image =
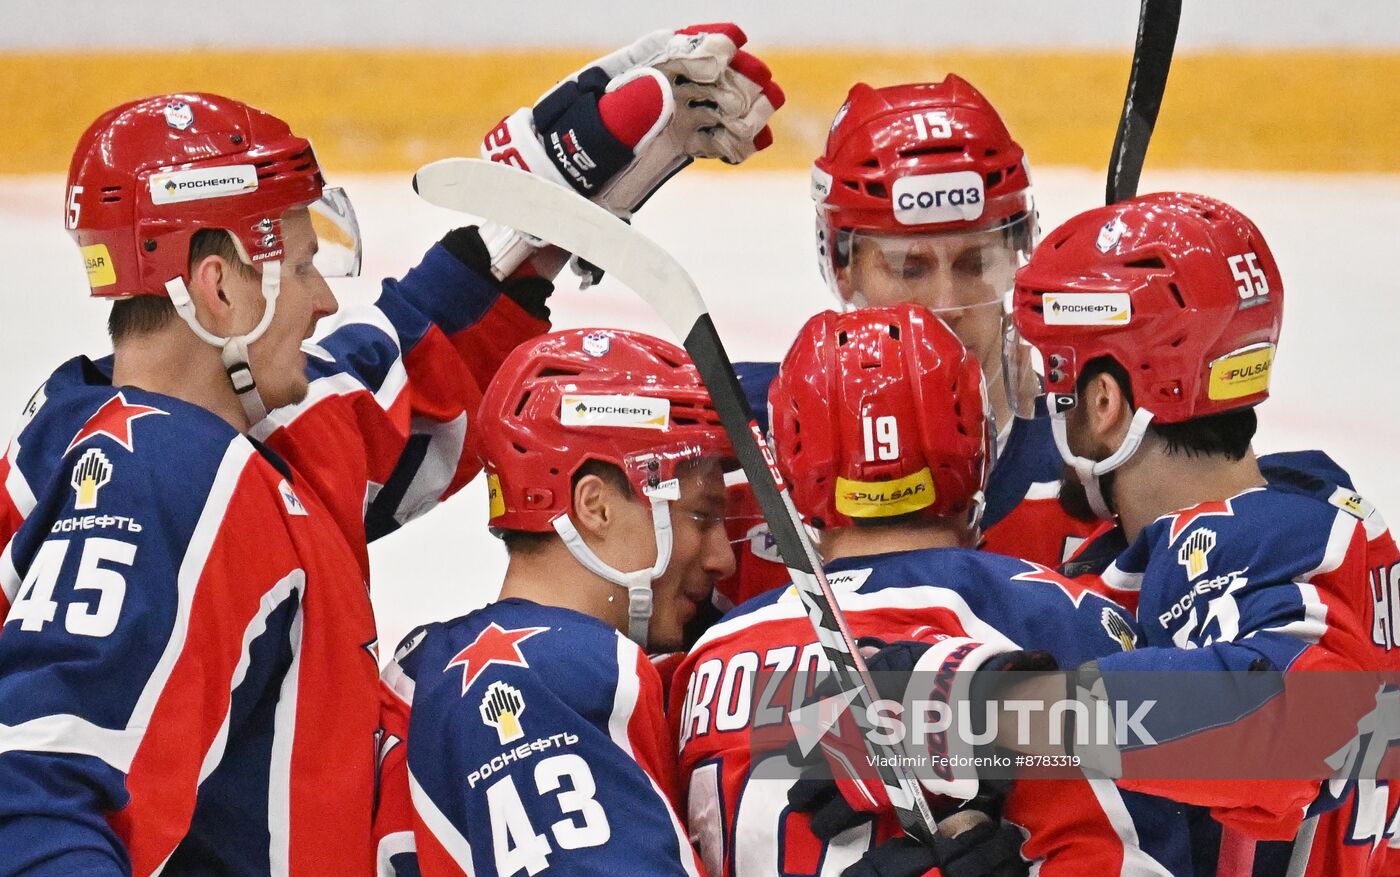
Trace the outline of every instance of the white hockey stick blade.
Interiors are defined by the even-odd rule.
[[[425,165],[416,172],[413,186],[420,196],[434,205],[487,218],[540,239],[598,265],[646,300],[673,332],[683,339],[707,308],[693,282],[670,255],[652,241],[639,233],[618,234],[616,226],[627,228],[626,222],[568,189],[508,165],[471,158],[448,158]]]
[[[571,252],[613,275],[650,305],[686,346],[707,386],[802,599],[819,640],[843,685],[863,711],[876,691],[821,566],[819,558],[778,475],[699,292],[690,276],[669,253],[627,224],[573,191],[503,164],[455,157],[423,166],[414,177],[415,190],[432,204],[497,222]],[[907,761],[885,757],[872,762],[906,833],[930,844],[937,826]],[[903,743],[887,749],[866,738],[871,756],[909,755]],[[852,771],[851,777],[863,794],[865,783]]]

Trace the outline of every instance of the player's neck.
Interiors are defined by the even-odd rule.
[[[1148,525],[1159,517],[1206,502],[1225,500],[1245,490],[1266,485],[1252,449],[1240,460],[1232,461],[1222,456],[1206,455],[1167,454],[1159,443],[1144,448],[1115,473],[1113,491],[1114,504],[1127,538],[1131,541]]]
[[[569,553],[562,542],[551,541],[528,552],[514,554],[510,557],[500,593],[500,599],[518,598],[544,605],[576,611],[599,619],[625,632],[627,623],[627,594],[625,590],[587,570]]]
[[[231,386],[217,349],[194,336],[183,323],[172,321],[165,327],[122,340],[115,350],[112,382],[115,387],[129,386],[179,399],[206,409],[227,422],[241,433],[249,429],[247,417]]]
[[[841,558],[872,555],[924,549],[962,547],[967,544],[967,532],[944,522],[934,521],[911,524],[868,527],[847,527],[831,529],[822,534],[820,548],[823,559],[828,562]]]

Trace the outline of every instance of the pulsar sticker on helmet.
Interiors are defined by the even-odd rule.
[[[984,183],[981,175],[972,171],[904,176],[895,181],[892,188],[892,203],[895,219],[903,225],[920,225],[929,223],[976,220],[982,215],[985,205]]]
[[[255,191],[258,187],[256,168],[252,165],[230,165],[224,166],[154,174],[148,179],[152,204],[161,205],[197,200],[234,196]]]
[[[908,476],[890,481],[864,482],[838,477],[835,485],[837,510],[848,517],[857,518],[887,517],[910,513],[931,506],[937,497],[930,469],[926,467]]]
[[[116,284],[116,274],[107,246],[101,243],[82,247],[80,251],[84,261],[90,287],[95,289]]]
[[[1209,366],[1208,398],[1215,401],[1231,400],[1267,391],[1274,350],[1273,344],[1265,343],[1239,349],[1212,361]]]
[[[668,399],[630,395],[578,395],[566,394],[561,398],[560,419],[561,425],[590,427],[595,426],[629,427],[663,430],[668,429],[670,403]]]
[[[1046,293],[1042,298],[1044,321],[1046,325],[1119,325],[1131,322],[1131,299],[1128,293]]]
[[[506,510],[500,479],[496,473],[488,473],[487,481],[489,500],[489,518],[493,520],[505,514]]]

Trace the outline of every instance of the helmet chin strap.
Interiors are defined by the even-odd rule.
[[[187,287],[182,277],[176,277],[166,282],[165,287],[175,309],[198,338],[220,349],[221,358],[230,382],[242,406],[250,426],[264,419],[269,413],[258,392],[250,365],[248,348],[264,334],[271,322],[280,290],[280,261],[270,260],[262,264],[261,290],[265,303],[264,313],[255,327],[243,335],[228,337],[215,335],[201,325]]]
[[[1115,452],[1105,459],[1097,461],[1073,454],[1068,444],[1067,427],[1064,412],[1052,412],[1051,417],[1052,434],[1062,459],[1072,468],[1085,488],[1087,499],[1095,514],[1102,519],[1112,519],[1113,515],[1104,498],[1100,484],[1100,476],[1118,468],[1128,461],[1138,450],[1153,416],[1152,412],[1140,407],[1135,413],[1123,441]]]
[[[629,639],[645,650],[648,645],[649,623],[652,615],[653,599],[652,585],[665,571],[671,558],[673,539],[669,509],[669,500],[652,495],[651,500],[652,520],[657,552],[655,564],[651,567],[625,573],[604,562],[586,543],[567,514],[561,514],[551,523],[572,555],[588,570],[608,581],[626,589],[628,595]]]

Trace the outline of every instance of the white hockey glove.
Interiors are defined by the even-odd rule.
[[[741,49],[747,36],[733,23],[695,25],[676,31],[657,31],[584,67],[551,89],[533,106],[514,111],[483,139],[482,157],[510,164],[568,186],[626,220],[671,176],[696,158],[715,158],[737,165],[773,141],[767,122],[784,101],[784,95],[761,60]],[[499,278],[509,274],[540,247],[540,242],[488,224],[481,231],[493,254],[493,270]],[[593,279],[601,275],[589,267]]]

